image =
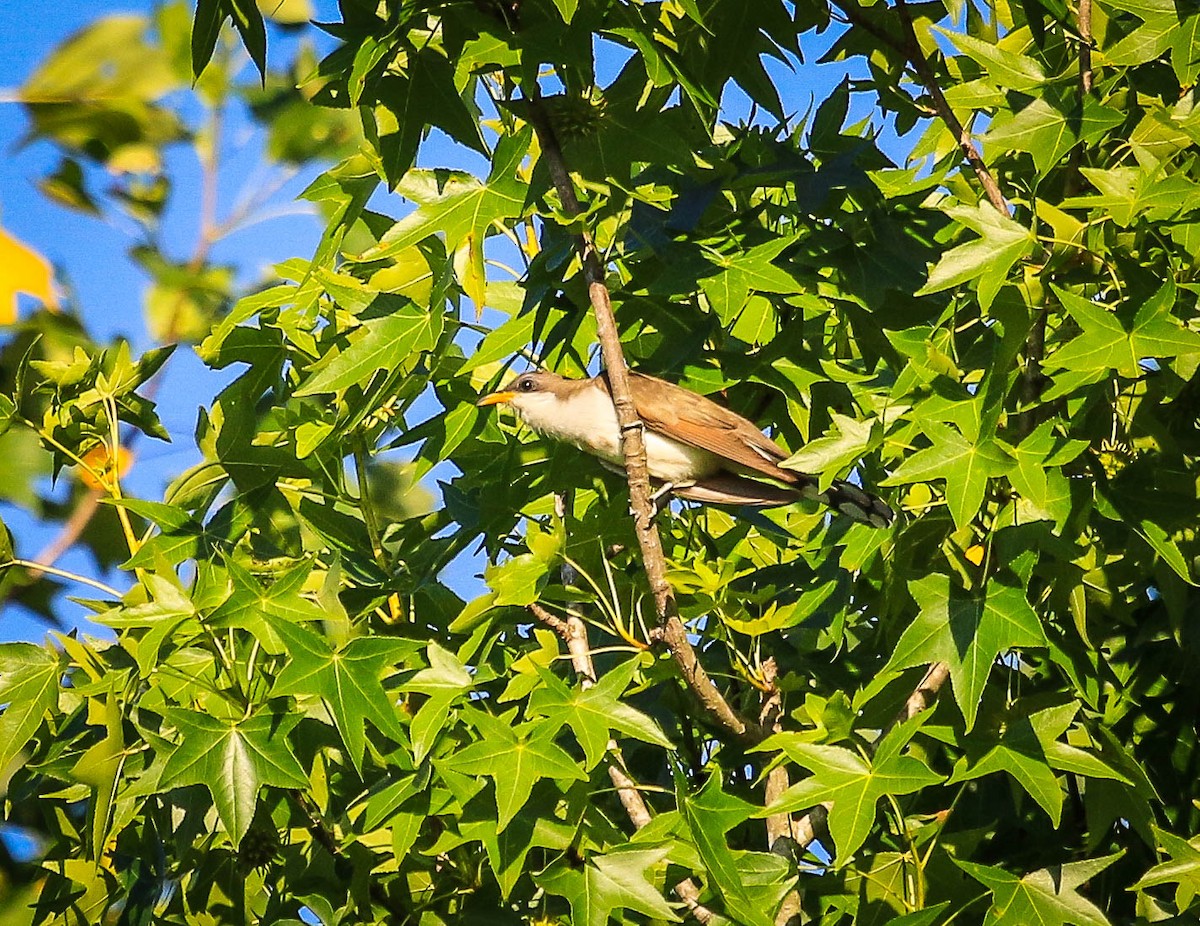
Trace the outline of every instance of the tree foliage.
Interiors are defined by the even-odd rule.
[[[68,635],[0,647],[0,757],[9,765],[5,813],[44,841],[37,863],[6,865],[26,921],[417,923],[699,922],[869,924],[1190,922],[1200,909],[1200,760],[1196,631],[1200,206],[1199,12],[1182,2],[1024,0],[1021,4],[562,0],[341,3],[329,55],[274,75],[257,6],[241,0],[199,0],[190,41],[164,24],[106,110],[28,103],[35,131],[65,151],[51,188],[87,207],[78,158],[97,159],[128,180],[120,201],[152,218],[161,181],[151,155],[186,132],[178,115],[140,81],[231,93],[222,23],[230,18],[266,86],[240,90],[260,110],[277,157],[332,156],[335,130],[347,148],[304,192],[328,220],[315,255],[279,264],[273,282],[237,300],[205,253],[185,266],[146,265],[189,309],[157,327],[164,343],[191,336],[208,367],[235,372],[195,426],[201,460],[156,500],[126,498],[112,472],[92,473],[129,553],[118,587],[78,601],[114,640]],[[656,520],[678,620],[654,590],[622,482],[573,449],[545,444],[473,403],[530,359],[572,376],[595,371],[601,291],[608,290],[627,360],[772,425],[796,469],[876,487],[902,515],[881,531],[801,505],[755,513],[675,505]],[[93,343],[43,314],[15,327],[5,352],[7,436],[50,469],[96,470],[128,431],[164,437],[145,385],[167,355]],[[791,67],[814,50],[852,75],[812,108],[794,113]],[[458,167],[428,162],[433,130],[454,142]],[[437,483],[437,504],[403,504],[406,485]],[[477,597],[460,575],[487,555]],[[120,21],[103,21],[89,39],[108,48]]]

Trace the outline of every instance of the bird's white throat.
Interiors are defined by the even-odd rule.
[[[620,443],[620,429],[610,397],[600,387],[590,386],[563,396],[543,391],[518,394],[510,403],[524,422],[537,432],[549,438],[571,444],[612,464],[623,465]],[[682,443],[653,430],[645,429],[645,440],[649,473],[654,478],[665,482],[684,483],[712,474],[720,468],[720,460],[708,451]]]

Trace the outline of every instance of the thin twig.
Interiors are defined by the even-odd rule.
[[[1091,0],[1079,0],[1078,19],[1078,31],[1080,39],[1079,57],[1080,79],[1080,87],[1083,95],[1089,94],[1093,87],[1093,76],[1091,55],[1092,43],[1092,5]]]
[[[34,562],[17,558],[0,563],[0,569],[11,567],[18,567],[25,568],[30,576],[38,578],[45,574],[49,574],[85,584],[104,592],[114,599],[119,601],[123,596],[121,592],[102,582],[85,576],[58,569],[47,564]]]
[[[970,134],[951,108],[926,57],[921,48],[906,0],[896,0],[895,8],[904,31],[904,39],[898,38],[863,15],[853,0],[830,0],[849,21],[883,42],[905,57],[931,99],[934,110],[954,137],[963,156],[970,166],[992,205],[1003,215],[1008,215],[1008,207],[997,183],[983,159]]]
[[[582,688],[587,689],[596,683],[596,674],[591,655],[586,625],[581,618],[573,614],[564,619],[553,614],[535,602],[528,606],[529,611],[539,620],[557,633],[566,645]],[[607,770],[621,804],[634,827],[639,830],[649,824],[653,818],[637,784],[627,771],[618,744],[611,738],[606,747],[609,758]],[[716,921],[716,914],[699,902],[700,888],[693,879],[687,877],[674,886],[673,891],[686,906],[693,917],[703,925]]]

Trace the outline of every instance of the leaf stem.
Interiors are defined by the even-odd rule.
[[[36,578],[43,574],[48,574],[72,580],[95,588],[104,592],[113,598],[119,600],[123,598],[123,593],[102,582],[45,564],[34,561],[14,558],[0,564],[0,570],[12,566],[25,568]]]

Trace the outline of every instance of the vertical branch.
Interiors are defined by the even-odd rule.
[[[896,0],[896,9],[903,27],[905,35],[903,51],[933,101],[934,109],[958,142],[961,151],[991,203],[1002,214],[1008,216],[1008,208],[998,184],[984,161],[969,132],[958,119],[948,102],[928,61],[921,48],[906,0]]]
[[[1089,94],[1093,87],[1093,77],[1091,53],[1092,47],[1092,5],[1091,0],[1079,0],[1078,17],[1078,31],[1080,39],[1079,59],[1080,75],[1080,87],[1083,95]]]
[[[763,729],[778,732],[782,729],[779,718],[783,708],[782,694],[775,683],[778,667],[774,657],[769,657],[763,665],[763,680],[767,686],[760,710],[759,723]],[[766,820],[767,846],[769,850],[778,853],[795,839],[789,812],[771,814]],[[790,783],[786,765],[779,764],[772,767],[767,775],[764,792],[765,805],[769,806],[776,802],[788,788]],[[785,926],[800,912],[801,898],[798,889],[793,888],[786,895],[776,916],[775,922],[781,926]],[[787,843],[780,843],[780,839],[787,839]]]
[[[563,620],[535,602],[527,606],[531,614],[558,634],[565,644],[582,688],[586,690],[594,685],[597,679],[591,654],[586,625],[578,615],[571,614]],[[642,794],[625,767],[618,744],[611,738],[606,747],[610,759],[607,770],[618,797],[635,829],[640,830],[650,823],[653,818]],[[712,911],[699,903],[700,889],[693,879],[687,878],[675,885],[673,890],[696,920],[703,924],[714,922],[717,918]]]
[[[620,341],[602,261],[589,232],[582,224],[577,233],[577,246],[592,307],[619,428],[637,540],[642,554],[643,566],[654,598],[659,627],[656,636],[661,639],[674,659],[684,680],[710,715],[728,731],[740,738],[752,732],[752,725],[736,714],[704,670],[680,620],[673,592],[667,580],[665,559],[658,530],[654,522],[644,437],[644,427],[637,414],[629,386],[628,368]],[[529,119],[535,131],[553,183],[566,213],[575,218],[585,211],[577,198],[559,141],[534,85],[527,89]]]

